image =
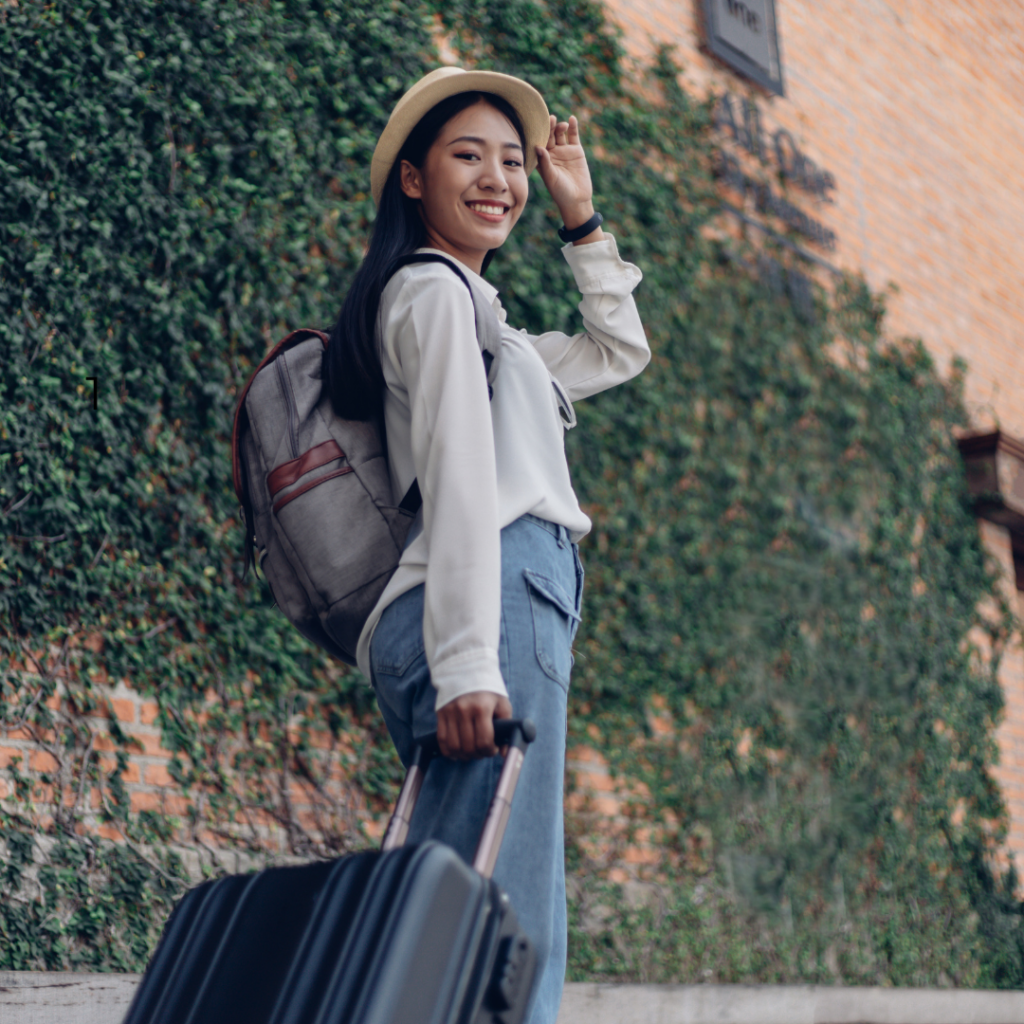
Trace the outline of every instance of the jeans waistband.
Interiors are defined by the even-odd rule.
[[[570,534],[566,527],[560,524],[556,524],[527,512],[521,518],[531,522],[552,534],[558,542],[560,547],[567,547],[571,542]]]

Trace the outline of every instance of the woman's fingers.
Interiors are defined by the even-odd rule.
[[[471,710],[468,714],[462,714],[459,719],[460,749],[460,759],[469,759],[477,756],[478,743],[477,741],[475,716]]]
[[[439,748],[442,756],[449,757],[452,748],[451,737],[450,714],[446,709],[442,709],[438,714],[437,735]]]
[[[546,146],[549,152],[553,151],[557,145],[580,145],[580,136],[578,119],[573,115],[567,122],[559,122],[554,115],[550,115],[550,122],[549,135]]]
[[[512,705],[507,697],[500,697],[496,705],[493,714],[492,727],[493,729],[493,720],[504,719],[511,719],[513,715]],[[508,755],[508,746],[503,746],[500,751],[503,757]]]
[[[508,699],[489,692],[480,691],[461,696],[438,711],[438,742],[442,755],[449,758],[461,760],[493,756],[497,751],[494,741],[493,719],[511,717],[512,709]]]
[[[555,115],[550,115],[550,126],[547,147],[549,151],[560,145],[580,145],[580,136],[578,119],[574,115],[570,117],[568,121],[562,122],[557,121]]]
[[[494,732],[492,716],[492,709],[475,709],[473,726],[474,725],[475,744],[474,753],[476,757],[491,757],[497,752],[494,742]]]

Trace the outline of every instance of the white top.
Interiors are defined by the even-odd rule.
[[[620,259],[614,238],[606,234],[602,241],[562,248],[582,295],[583,332],[570,336],[555,331],[536,336],[509,327],[495,287],[465,267],[466,278],[491,302],[503,326],[500,363],[489,402],[471,298],[463,282],[448,268],[436,263],[413,264],[397,271],[382,293],[378,330],[386,389],[384,411],[392,487],[400,498],[416,478],[424,501],[398,567],[364,626],[357,648],[358,667],[370,679],[370,639],[382,612],[394,599],[425,582],[424,642],[438,709],[463,694],[480,690],[506,695],[498,658],[501,602],[500,530],[527,512],[566,527],[576,541],[592,527],[573,491],[564,451],[564,430],[576,423],[571,403],[633,378],[647,365],[651,354],[631,292],[641,280],[639,268]]]

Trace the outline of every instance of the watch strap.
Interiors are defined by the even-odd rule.
[[[586,222],[573,229],[569,229],[564,226],[558,230],[558,235],[564,243],[571,243],[587,236],[599,227],[603,222],[603,215],[596,211]]]

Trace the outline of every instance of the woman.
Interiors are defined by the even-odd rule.
[[[571,644],[579,622],[583,576],[576,545],[592,526],[571,489],[562,432],[575,423],[571,402],[630,379],[651,357],[631,293],[642,275],[622,259],[594,213],[590,176],[575,117],[558,124],[534,88],[510,76],[444,67],[425,76],[398,103],[374,153],[370,179],[379,210],[370,246],[327,347],[326,378],[338,414],[355,419],[383,413],[394,493],[402,496],[416,479],[424,499],[400,563],[359,638],[358,663],[370,680],[401,759],[408,765],[415,737],[436,729],[442,754],[429,773],[412,820],[410,843],[436,837],[470,861],[499,771],[492,727],[494,718],[531,717],[537,725],[494,876],[510,896],[521,923],[538,948],[539,968],[531,1024],[554,1024],[561,996],[566,956],[562,795]],[[528,202],[528,174],[536,166],[563,218],[566,257],[582,294],[583,332],[571,337],[557,332],[533,336],[508,326],[495,288],[481,277],[492,253],[502,245]],[[493,307],[502,325],[501,351],[490,400],[475,327],[473,302],[464,282],[443,263],[413,263],[391,274],[396,258],[414,251],[448,256]]]

